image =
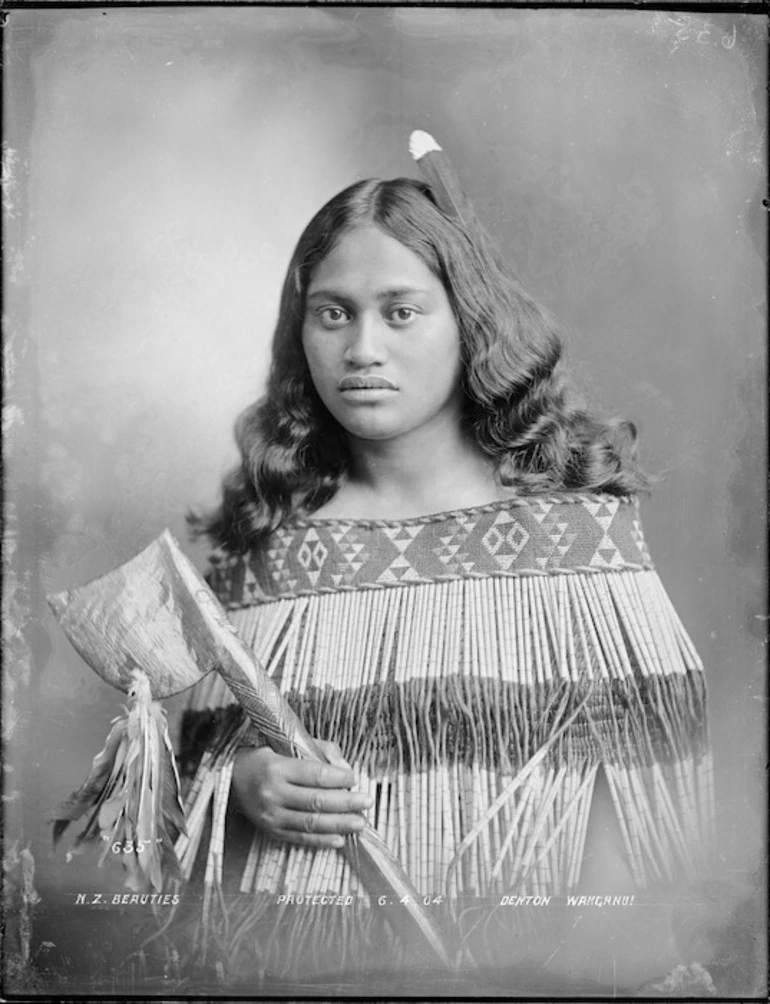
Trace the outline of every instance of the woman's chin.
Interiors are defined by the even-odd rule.
[[[383,416],[371,415],[355,416],[345,421],[343,427],[349,436],[362,443],[385,443],[396,440],[403,434],[403,430],[399,428]]]

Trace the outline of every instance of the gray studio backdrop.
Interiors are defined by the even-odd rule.
[[[605,412],[625,414],[639,424],[645,466],[664,477],[642,509],[649,543],[663,581],[704,659],[709,679],[723,878],[750,888],[763,856],[764,481],[765,185],[764,20],[752,15],[609,10],[183,8],[11,11],[5,36],[6,568],[6,870],[21,913],[11,941],[20,963],[66,967],[66,933],[77,889],[120,889],[121,875],[113,860],[97,875],[90,857],[67,862],[50,848],[51,808],[82,781],[123,699],[82,664],[47,611],[44,594],[79,584],[127,560],[167,526],[184,540],[186,508],[213,505],[222,473],[236,460],[230,432],[235,415],[262,389],[282,274],[300,230],[323,201],[358,178],[414,174],[405,145],[412,128],[429,129],[446,145],[479,211],[531,290],[568,324],[568,352],[584,390]],[[202,568],[206,550],[198,544],[188,549]]]

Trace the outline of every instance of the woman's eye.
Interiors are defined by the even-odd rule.
[[[318,314],[322,324],[327,327],[339,327],[347,321],[349,316],[346,311],[338,307],[327,307],[320,310]]]
[[[406,306],[400,306],[392,309],[390,316],[391,320],[397,323],[403,324],[408,323],[413,320],[417,313],[417,312],[414,308]]]

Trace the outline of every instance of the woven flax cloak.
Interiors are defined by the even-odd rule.
[[[403,521],[296,520],[277,530],[258,553],[216,560],[209,579],[244,641],[250,644],[314,736],[335,740],[376,802],[368,816],[399,858],[419,892],[439,904],[448,925],[468,903],[488,903],[502,894],[563,896],[577,887],[594,782],[600,765],[606,774],[632,872],[639,889],[699,873],[714,824],[702,665],[651,564],[634,499],[578,494],[518,499]],[[353,896],[353,910],[325,911],[320,924],[336,957],[330,967],[359,964],[370,911],[366,893],[339,853],[278,846],[250,830],[228,925],[233,957],[241,950],[275,972],[300,973],[304,941],[295,928],[313,924],[310,913],[284,908],[284,938],[274,918],[260,932],[259,919],[270,905],[305,895]],[[205,865],[206,905],[221,890],[233,743],[222,742],[220,737],[203,756],[187,796],[188,835],[178,845],[184,874]],[[187,724],[234,700],[214,673],[196,688],[186,715]]]

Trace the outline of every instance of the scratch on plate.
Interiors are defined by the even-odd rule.
[[[9,404],[2,407],[2,432],[4,440],[13,428],[18,425],[23,425],[24,419],[22,410],[17,404]]]
[[[20,926],[21,955],[24,963],[29,962],[32,928],[32,908],[40,902],[40,897],[34,887],[35,862],[34,857],[28,846],[21,851],[20,857],[22,873],[22,892]]]
[[[551,961],[558,952],[562,946],[558,945],[547,959],[543,963],[541,968],[546,968]]]
[[[2,149],[2,196],[3,212],[7,218],[14,218],[16,214],[16,206],[15,199],[18,182],[16,176],[16,169],[18,158],[18,151],[3,142]]]

